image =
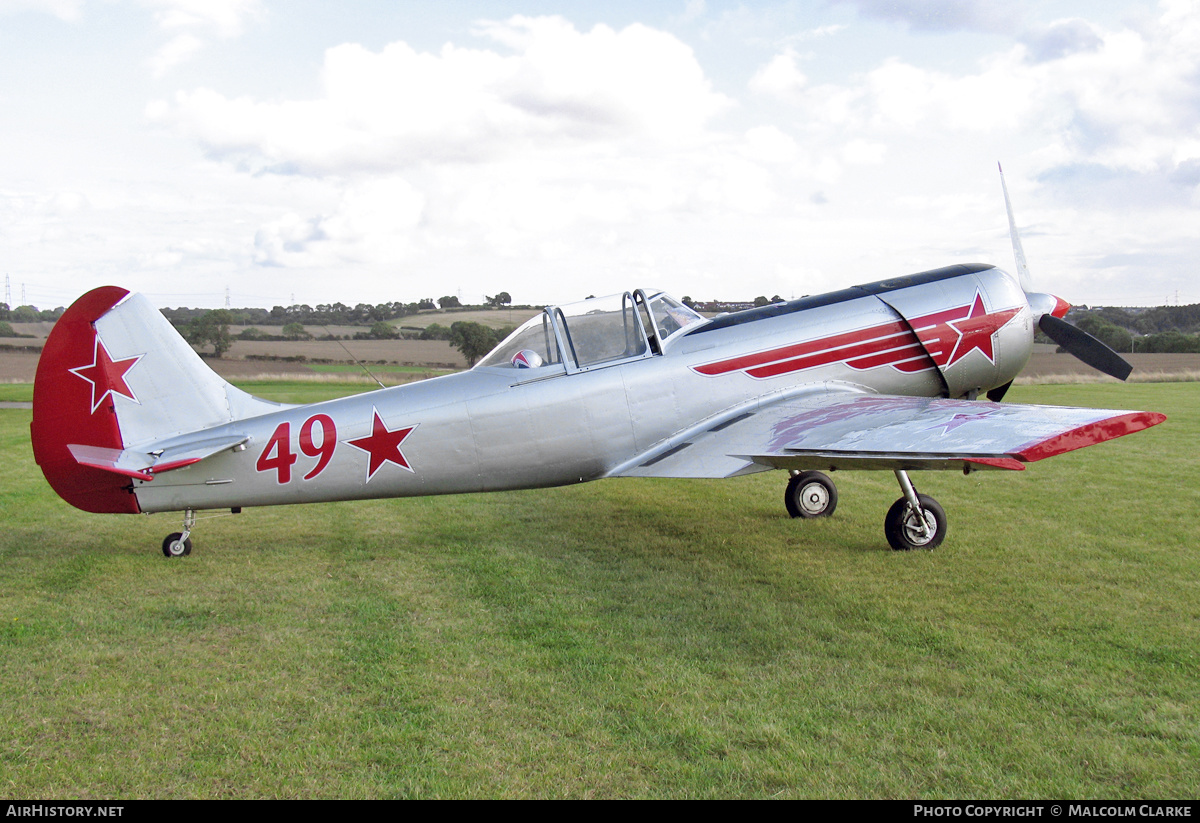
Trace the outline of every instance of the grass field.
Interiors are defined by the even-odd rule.
[[[890,553],[882,536],[882,514],[899,493],[889,473],[838,474],[841,504],[829,521],[791,522],[783,512],[781,472],[727,481],[609,481],[557,490],[263,509],[199,523],[193,557],[168,562],[157,546],[178,518],[99,516],[74,511],[52,494],[29,455],[29,410],[0,410],[0,455],[4,462],[0,540],[0,791],[10,797],[573,797],[1194,798],[1200,782],[1200,491],[1200,384],[1017,386],[1010,400],[1159,410],[1171,418],[1156,429],[1009,473],[917,474],[918,488],[940,499],[951,518],[947,542],[935,552]],[[296,402],[354,388],[315,384],[257,384],[249,390]],[[26,400],[25,387],[4,386],[1,399]]]

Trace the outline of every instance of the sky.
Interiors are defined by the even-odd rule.
[[[1134,306],[1200,302],[1200,1],[904,0],[518,2],[247,0],[0,0],[0,260],[11,305],[61,306],[97,285],[116,285],[144,293],[159,306],[241,306],[408,301],[452,295],[471,303],[506,290],[516,303],[550,304],[643,287],[703,300],[808,295],[961,262],[988,262],[1012,270],[1013,258],[997,166],[1001,161],[1035,286],[1077,304]]]

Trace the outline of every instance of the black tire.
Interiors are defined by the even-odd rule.
[[[905,498],[901,498],[892,505],[885,518],[885,534],[892,550],[905,551],[916,549],[933,549],[940,545],[944,539],[947,531],[947,519],[944,511],[934,498],[918,493],[918,499],[927,523],[932,519],[932,533],[927,536],[921,534],[919,521]]]
[[[181,557],[190,555],[192,548],[191,538],[183,539],[183,533],[172,533],[165,538],[162,545],[163,554],[168,558]]]
[[[833,514],[837,506],[838,496],[836,486],[829,477],[819,471],[806,471],[789,479],[785,493],[785,507],[792,518],[804,518],[827,517]]]

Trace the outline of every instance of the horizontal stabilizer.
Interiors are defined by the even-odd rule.
[[[74,444],[68,444],[67,448],[78,464],[130,477],[145,480],[152,480],[154,475],[192,465],[221,452],[236,448],[249,440],[247,435],[231,435],[225,437],[200,439],[180,442],[176,439],[169,447],[147,451],[143,449],[120,449]]]

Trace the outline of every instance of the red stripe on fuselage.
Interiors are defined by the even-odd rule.
[[[886,362],[897,359],[906,359],[909,354],[897,354],[908,350],[905,347],[915,342],[909,332],[825,350],[809,356],[781,361],[764,366],[746,370],[751,376],[761,378],[846,361],[852,365],[855,360],[872,356],[883,356]]]
[[[969,319],[981,324],[989,317],[998,318],[998,329],[1020,310],[1011,309],[984,315],[981,295],[977,292],[971,304],[941,310],[906,321],[892,321],[867,328],[693,367],[694,371],[707,376],[717,376],[740,370],[755,378],[765,378],[841,362],[860,371],[887,365],[909,374],[947,365],[965,333],[949,324]],[[977,308],[976,317],[972,318],[972,310]]]
[[[783,361],[801,361],[812,355],[826,355],[836,350],[870,341],[906,333],[909,329],[905,323],[898,321],[792,345],[695,367],[694,370],[707,376],[713,376],[749,369]],[[844,359],[843,355],[835,355],[832,359],[820,361],[817,365]],[[797,366],[783,371],[789,371],[812,366]]]

